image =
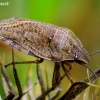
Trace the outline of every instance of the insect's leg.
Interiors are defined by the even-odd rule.
[[[12,62],[4,66],[7,67],[14,64],[16,65],[17,64],[24,64],[37,63],[41,63],[45,60],[41,58],[40,59],[40,60],[33,61],[29,61],[19,62]]]
[[[62,68],[64,71],[69,80],[70,80],[71,84],[73,84],[73,80],[69,72],[65,67],[63,62],[62,63],[61,62]]]
[[[53,73],[52,84],[53,89],[56,88],[57,85],[61,83],[60,78],[59,80],[60,76],[60,62],[55,62],[54,71]]]
[[[44,97],[52,91],[58,86],[60,85],[58,84],[60,84],[62,79],[66,76],[65,74],[60,77],[60,69],[61,65],[60,67],[61,63],[59,62],[55,62],[54,70],[53,74],[52,83],[52,87],[50,88],[46,91],[40,96],[35,100],[42,100],[43,96]]]
[[[36,60],[36,64],[37,62],[38,64],[43,62],[45,60],[41,58],[39,59],[41,60]]]
[[[68,65],[69,69],[67,70],[69,71],[73,68],[73,64],[69,62],[67,62],[66,65]]]

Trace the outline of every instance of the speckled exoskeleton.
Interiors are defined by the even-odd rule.
[[[64,64],[70,65],[72,62],[76,62],[80,64],[87,64],[89,61],[89,56],[87,52],[84,48],[82,44],[78,38],[70,29],[56,26],[56,25],[49,24],[37,21],[21,18],[9,18],[11,19],[7,19],[0,21],[0,39],[9,45],[15,48],[21,52],[23,52],[29,55],[34,56],[47,60],[52,60],[55,62],[60,62]]]

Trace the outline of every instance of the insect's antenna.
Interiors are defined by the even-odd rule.
[[[100,50],[97,51],[90,54],[88,55],[91,56],[95,54],[100,53]]]
[[[87,66],[83,64],[81,64],[90,70],[96,78],[97,78],[96,74]]]

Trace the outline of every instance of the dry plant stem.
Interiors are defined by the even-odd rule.
[[[13,71],[15,80],[17,87],[19,96],[18,99],[19,100],[22,98],[22,90],[20,82],[18,77],[17,72],[15,68],[15,66],[13,66]]]
[[[56,88],[60,83],[61,82],[60,75],[60,63],[59,62],[55,62],[55,64],[53,76],[52,83],[53,81],[52,86],[52,87],[46,91],[40,96],[35,100],[42,100],[42,98],[43,98]]]
[[[55,89],[51,88],[46,91],[35,100],[42,100],[42,98],[43,98],[47,95],[52,91]]]
[[[43,97],[47,95],[55,89],[52,87],[50,88],[37,98],[36,100],[42,100]],[[53,98],[57,98],[59,96],[57,95],[58,96],[54,95],[57,97],[54,97],[50,100],[53,100]]]
[[[49,87],[49,82],[48,79],[49,81],[48,76],[47,72],[48,73],[45,65],[45,70],[46,82],[46,88],[48,91]],[[51,100],[51,95],[50,94],[46,95],[48,96],[48,100]]]
[[[36,66],[37,70],[37,77],[38,77],[41,88],[42,94],[45,92],[45,87],[43,79],[40,68],[39,64],[37,62],[37,68]],[[41,99],[41,100],[45,100],[45,97]]]
[[[1,77],[2,79],[2,83],[3,89],[5,92],[7,96],[3,99],[6,100],[12,100],[14,98],[15,94],[13,93],[11,93],[13,92],[8,90],[7,92],[8,86],[5,79],[4,78],[3,74]]]
[[[97,77],[95,77],[94,74],[90,75],[88,80],[88,78],[87,78],[83,81],[87,82],[91,81],[93,84],[99,76],[100,78],[100,68],[97,69],[93,72],[95,73]]]
[[[16,93],[14,87],[11,82],[7,74],[4,66],[2,64],[1,67],[1,73],[2,71],[3,77],[4,77],[7,84],[12,94],[13,92],[14,96]]]
[[[16,96],[15,95],[9,92],[9,95],[3,100],[14,100],[12,99]]]
[[[7,92],[8,87],[7,83],[3,75],[1,75],[1,78],[2,86],[6,96],[8,95],[8,90]]]
[[[55,100],[61,93],[60,87],[61,89],[60,83],[58,86],[59,88],[55,96],[50,99],[51,100]]]
[[[77,96],[79,94],[86,88],[89,86],[90,85],[88,85],[84,82],[76,82],[72,85],[71,86],[65,94],[59,99],[57,100],[71,100],[75,98],[77,93]]]
[[[35,82],[35,83],[30,86],[29,86],[27,90],[23,92],[22,96],[23,96],[31,90],[33,86],[34,86],[39,82]],[[19,96],[16,96],[16,98],[15,96],[13,100],[19,100]],[[32,98],[32,100],[33,100],[33,99]]]
[[[81,93],[81,92],[89,86],[87,83],[87,82],[91,81],[93,84],[94,80],[95,82],[97,78],[100,77],[100,68],[98,68],[98,69],[94,71],[94,72],[97,77],[93,76],[95,75],[93,74],[88,77],[82,82],[75,82],[68,90],[59,100],[71,100]]]
[[[31,72],[32,74],[32,63],[29,67],[28,73],[27,77],[28,75],[27,79],[26,84],[27,82],[27,87],[30,87],[32,83],[31,79],[32,77]],[[34,94],[32,90],[31,89],[28,93],[29,100],[35,100]]]
[[[39,65],[38,63],[36,69],[37,67],[37,74],[41,87],[42,94],[44,91],[45,93],[45,87],[43,79],[41,72],[41,70]]]
[[[17,86],[18,92],[19,95],[18,100],[20,100],[22,96],[22,90],[19,78],[18,79],[17,70],[15,68],[15,64],[13,64],[13,70],[15,81]],[[14,62],[14,52],[12,47],[12,62]]]

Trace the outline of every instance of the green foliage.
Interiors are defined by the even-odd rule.
[[[2,0],[1,2],[9,2],[9,5],[7,6],[1,6],[0,4],[0,19],[2,20],[6,18],[15,17],[19,17],[32,19],[50,23],[58,25],[64,27],[70,28],[80,39],[84,46],[90,54],[91,53],[100,49],[100,37],[99,39],[100,31],[100,0],[57,0],[15,0],[11,0],[5,1],[7,0]],[[86,69],[82,67],[79,65],[75,64],[73,70],[72,68],[71,74],[73,78],[75,81],[82,80],[86,77]],[[18,74],[20,77],[21,83],[24,87],[27,73],[27,70],[29,65],[18,65],[16,66]],[[9,46],[5,45],[5,43],[0,42],[0,48],[3,48],[3,53],[5,53],[5,64],[10,63],[11,61],[11,54]],[[15,61],[22,61],[31,60],[35,60],[35,58],[26,55],[18,52],[15,52]],[[100,56],[98,53],[98,55],[91,57],[90,63],[89,66],[90,66],[92,70],[96,69],[100,64],[99,58]],[[69,83],[67,79],[65,78],[62,83],[63,88],[63,94],[66,90],[67,92],[68,87],[65,87],[67,83],[69,87]],[[45,64],[41,66],[48,66],[50,66],[46,69],[50,71],[49,72],[50,78],[51,76],[53,71],[53,67],[50,67],[51,62],[48,63],[43,63]],[[12,68],[10,67],[11,68],[7,68],[7,71],[9,76],[15,85],[12,72]],[[33,65],[33,75],[34,73],[33,81],[36,81],[37,78],[36,73],[36,69],[34,66],[36,65]],[[3,98],[4,96],[4,92],[2,91],[2,87],[0,87],[0,93]],[[83,95],[79,97],[81,97],[81,100],[84,99]],[[51,81],[48,83],[51,84]],[[43,70],[42,70],[43,72],[45,71]],[[90,92],[89,90],[88,94]],[[99,91],[98,94],[100,94]],[[1,85],[1,81],[0,83]]]

